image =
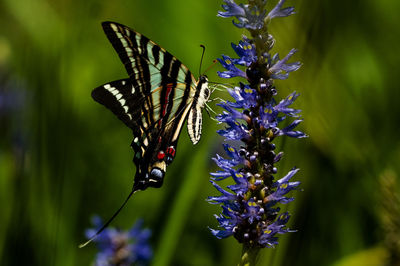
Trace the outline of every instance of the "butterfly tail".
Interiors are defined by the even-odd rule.
[[[134,187],[128,196],[120,207],[105,224],[86,242],[79,245],[79,248],[82,248],[86,246],[94,240],[102,231],[106,229],[109,225],[120,212],[124,207],[133,194],[140,189],[138,189]]]

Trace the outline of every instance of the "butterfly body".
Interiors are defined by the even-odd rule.
[[[91,94],[94,99],[108,108],[132,130],[134,137],[131,146],[135,152],[133,160],[136,166],[136,171],[133,190],[143,190],[149,187],[161,187],[167,167],[173,160],[176,155],[177,142],[185,121],[187,121],[188,132],[191,140],[195,145],[199,140],[201,135],[202,119],[202,111],[210,95],[207,76],[200,76],[198,82],[193,76],[189,69],[181,63],[178,59],[146,37],[123,25],[113,22],[103,22],[102,25],[105,32],[128,72],[129,78],[111,82],[95,88]]]

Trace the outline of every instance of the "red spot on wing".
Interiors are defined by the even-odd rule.
[[[166,85],[166,92],[163,106],[160,108],[162,109],[161,114],[162,114],[160,120],[158,122],[159,126],[161,126],[164,115],[165,116],[167,108],[169,101],[168,101],[170,93],[171,93],[173,87],[173,83],[170,83]]]
[[[162,151],[159,151],[158,156],[157,154],[157,159],[161,161],[162,160],[164,159],[165,155],[166,154]]]
[[[172,157],[176,156],[175,155],[175,151],[176,152],[174,147],[172,146],[171,146],[167,148],[166,153]]]
[[[162,115],[165,116],[166,111],[168,104],[168,99],[173,87],[173,85],[174,84],[170,83],[166,85],[166,89],[165,100],[164,105],[162,107]]]

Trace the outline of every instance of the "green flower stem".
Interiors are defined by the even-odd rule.
[[[255,247],[251,245],[245,243],[244,245],[243,243],[243,247],[241,259],[238,265],[241,266],[255,266],[257,262],[260,249],[262,248],[258,247]]]

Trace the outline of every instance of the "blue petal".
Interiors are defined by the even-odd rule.
[[[230,236],[233,235],[233,231],[221,230],[217,230],[209,228],[212,234],[218,238],[218,239],[222,239]]]
[[[282,60],[279,60],[279,58],[278,54],[275,55],[272,60],[275,61],[276,59],[276,62],[270,67],[268,71],[271,73],[271,77],[275,79],[285,79],[288,77],[288,73],[294,71],[298,70],[301,66],[301,62],[296,62],[288,64],[286,64],[286,63],[293,54],[297,51],[296,49],[292,49]],[[286,73],[281,73],[283,71]]]
[[[286,17],[290,15],[294,14],[294,7],[290,7],[282,9],[282,5],[284,4],[285,0],[280,0],[278,3],[267,15],[269,19],[272,19],[276,17]]]
[[[224,1],[226,5],[222,5],[223,9],[225,9],[225,12],[219,11],[218,12],[218,16],[223,17],[241,16],[243,16],[246,14],[242,5],[237,5],[234,1],[230,0],[224,0]]]

